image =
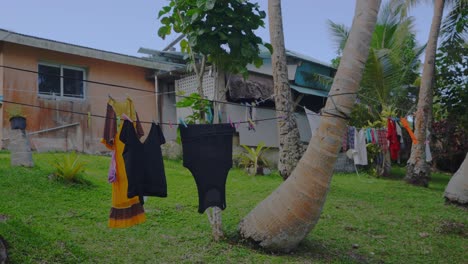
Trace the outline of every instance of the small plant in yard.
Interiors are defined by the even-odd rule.
[[[56,159],[51,165],[56,169],[51,176],[56,179],[61,180],[68,182],[79,183],[86,183],[86,181],[81,177],[84,172],[86,163],[79,161],[79,157],[75,152],[71,152],[65,155],[62,155],[62,159]]]
[[[239,160],[239,166],[246,168],[250,175],[263,174],[263,168],[268,166],[268,162],[264,159],[263,155],[269,148],[265,146],[265,142],[260,142],[256,148],[251,148],[245,145],[240,145],[247,151],[236,155]]]
[[[11,107],[10,107],[5,110],[7,113],[9,118],[21,117],[25,118],[27,116],[23,113],[22,108],[16,105]]]
[[[371,143],[367,143],[366,146],[367,153],[368,155],[369,165],[367,165],[368,171],[371,175],[376,176],[377,176],[377,172],[376,165],[379,154],[380,156],[381,150],[381,149],[378,144]]]

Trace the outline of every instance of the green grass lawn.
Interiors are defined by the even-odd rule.
[[[69,185],[47,179],[52,170],[49,162],[61,154],[34,154],[35,168],[9,167],[9,153],[0,151],[0,230],[0,234],[7,240],[11,263],[230,263],[439,263],[467,263],[468,259],[468,215],[466,209],[444,204],[443,191],[449,179],[448,175],[434,174],[429,188],[420,188],[407,185],[399,179],[376,179],[363,174],[338,174],[333,177],[331,189],[318,225],[296,251],[290,254],[279,254],[264,251],[241,242],[236,233],[238,221],[282,182],[278,175],[252,177],[238,169],[231,170],[227,184],[227,208],[223,212],[223,226],[227,239],[217,243],[212,241],[210,227],[206,215],[197,213],[198,203],[196,188],[193,178],[187,169],[183,168],[180,161],[165,161],[169,198],[149,198],[145,205],[148,220],[143,224],[125,229],[108,229],[107,223],[111,200],[111,186],[107,182],[108,157],[84,155],[80,157],[88,163],[85,178],[91,182],[89,186]],[[403,173],[403,168],[395,168],[395,173]]]

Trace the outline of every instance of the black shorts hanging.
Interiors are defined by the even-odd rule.
[[[225,186],[228,173],[232,165],[232,139],[235,129],[228,124],[200,124],[196,125],[179,126],[181,136],[183,152],[183,165],[190,170],[196,182],[199,198],[199,207],[198,212],[203,213],[207,208],[216,206],[224,210],[226,207],[225,190]]]

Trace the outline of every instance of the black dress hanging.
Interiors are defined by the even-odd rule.
[[[145,141],[141,143],[133,125],[130,121],[125,119],[120,136],[120,140],[125,144],[123,155],[128,181],[128,187],[127,196],[130,198],[136,196],[148,196],[167,197],[167,186],[161,149],[161,145],[165,143],[165,138],[159,125],[152,123],[150,131]]]

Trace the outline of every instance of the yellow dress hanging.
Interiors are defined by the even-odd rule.
[[[124,102],[118,102],[111,98],[108,103],[108,111],[106,117],[105,137],[101,141],[108,149],[115,151],[116,173],[116,180],[112,184],[112,207],[110,212],[109,227],[114,228],[123,228],[132,226],[144,222],[146,218],[143,207],[139,201],[139,197],[127,198],[127,194],[128,182],[126,173],[124,160],[122,155],[125,145],[119,140],[122,122],[117,126],[116,121],[117,121],[116,117],[120,117],[124,113],[133,120],[137,120],[133,102],[129,97]],[[113,112],[109,111],[112,107]],[[107,128],[111,126],[111,130]]]

